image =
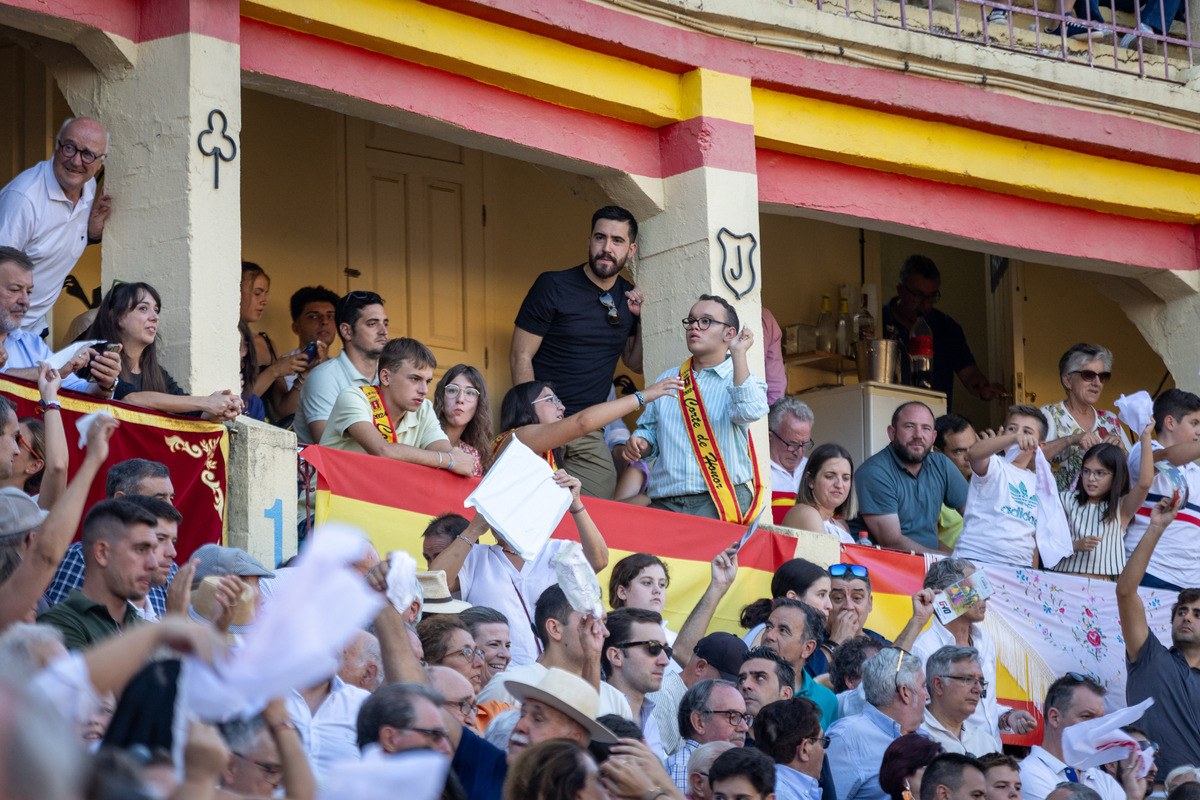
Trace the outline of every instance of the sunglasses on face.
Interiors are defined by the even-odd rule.
[[[1107,383],[1113,374],[1108,371],[1098,372],[1091,370],[1074,370],[1071,374],[1079,375],[1084,381],[1090,383],[1098,380],[1102,384]]]
[[[829,567],[829,574],[833,577],[844,577],[848,572],[852,577],[863,578],[868,577],[869,573],[867,566],[855,564],[834,564]]]
[[[607,321],[609,325],[614,326],[620,325],[620,321],[619,314],[613,299],[611,293],[607,291],[599,295],[599,301],[601,305],[607,309]]]
[[[644,646],[647,650],[650,656],[657,657],[660,653],[665,652],[669,658],[673,656],[673,647],[657,640],[647,640],[645,641],[637,641],[627,642],[615,646],[619,649]]]

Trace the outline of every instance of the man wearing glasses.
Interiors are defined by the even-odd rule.
[[[608,683],[623,693],[628,700],[635,720],[642,729],[642,738],[659,759],[665,761],[666,755],[657,721],[653,713],[656,703],[646,695],[661,688],[664,674],[673,654],[672,648],[664,640],[661,615],[656,612],[638,608],[624,607],[613,611],[607,618],[606,623],[609,633],[604,642],[601,658],[601,663]]]
[[[57,135],[53,157],[21,173],[0,191],[0,245],[11,246],[28,254],[35,265],[35,284],[29,309],[21,325],[22,329],[39,335],[46,331],[45,318],[61,292],[63,283],[88,244],[100,243],[111,208],[111,195],[97,196],[96,175],[102,168],[108,149],[108,133],[97,120],[82,117],[66,120]]]
[[[948,645],[935,651],[926,664],[926,682],[930,700],[921,729],[928,737],[941,744],[945,752],[962,754],[976,757],[994,752],[1001,752],[1002,743],[996,731],[991,730],[972,716],[981,700],[988,692],[989,684],[980,665],[978,651],[973,648]]]
[[[821,781],[825,750],[829,743],[829,738],[823,734],[820,708],[808,698],[787,698],[765,705],[756,716],[753,729],[756,747],[775,761],[775,800],[819,800],[823,795]]]
[[[663,373],[657,381],[678,374],[685,384],[678,397],[666,396],[647,404],[634,434],[624,446],[626,459],[656,459],[651,470],[648,493],[651,507],[747,525],[757,514],[765,500],[748,426],[768,413],[765,381],[750,373],[746,354],[754,341],[753,332],[740,326],[737,314],[728,301],[713,295],[702,295],[682,321],[690,357],[682,366]]]
[[[786,513],[794,506],[802,473],[813,444],[811,435],[814,418],[811,408],[796,397],[785,395],[771,404],[768,420],[772,495],[772,514],[776,525],[781,524]]]
[[[932,389],[946,394],[948,411],[951,407],[955,374],[970,393],[984,400],[991,400],[1004,394],[1004,387],[989,381],[979,368],[967,343],[961,326],[949,316],[933,307],[940,298],[940,272],[934,262],[926,256],[915,254],[908,257],[901,268],[896,288],[898,293],[882,309],[883,325],[895,327],[902,347],[906,347],[910,330],[919,317],[924,317],[933,332],[933,352]],[[901,357],[902,383],[911,384],[911,369],[907,359]]]
[[[619,357],[631,371],[642,372],[642,345],[639,321],[643,298],[642,291],[619,274],[637,250],[637,222],[630,212],[617,206],[607,206],[593,214],[587,263],[566,270],[542,273],[526,295],[516,318],[509,359],[513,385],[535,380],[552,382],[565,407],[565,417],[606,401]],[[612,455],[599,429],[564,446],[562,467],[582,481],[584,494],[611,500],[616,488],[617,475]]]

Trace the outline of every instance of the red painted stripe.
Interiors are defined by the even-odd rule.
[[[1197,226],[1136,219],[862,168],[760,149],[758,156],[759,201],[815,210],[855,220],[872,220],[961,237],[974,250],[983,242],[1057,260],[1062,256],[1162,269],[1193,270],[1199,268]]]
[[[237,0],[3,0],[4,5],[25,9],[91,28],[97,29],[139,42],[190,32],[197,33],[232,42],[239,41],[240,11]]]
[[[398,508],[432,516],[451,511],[463,514],[463,502],[481,479],[465,479],[450,473],[367,455],[313,446],[304,450],[303,458],[318,468],[320,488],[329,490],[342,497],[391,508]],[[654,554],[667,558],[694,561],[709,561],[718,553],[741,539],[747,527],[738,525],[620,503],[589,498],[586,503],[590,515],[611,549],[632,552],[643,552],[652,547]],[[738,553],[739,566],[771,572],[794,555],[795,540],[782,534],[759,530]],[[563,517],[554,533],[555,538],[578,540],[578,535],[571,514]],[[402,495],[397,494],[396,487],[404,487]]]
[[[445,122],[492,137],[546,152],[649,177],[663,177],[658,130],[548,103],[445,72],[330,40],[245,18],[242,25],[241,62],[243,70],[307,85]]]
[[[699,167],[712,167],[753,174],[756,168],[753,126],[712,117],[702,116],[665,126],[659,131],[663,174],[669,176],[683,173]]]
[[[1123,116],[1054,105],[1003,94],[975,85],[962,84],[769,49],[674,27],[584,0],[559,0],[553,4],[539,0],[425,0],[431,4],[678,74],[700,67],[753,79],[756,85],[857,106],[884,110],[916,118],[946,122],[1015,138],[1138,163],[1200,173],[1200,134]]]

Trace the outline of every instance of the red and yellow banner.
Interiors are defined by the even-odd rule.
[[[339,520],[364,528],[381,554],[394,550],[406,550],[424,567],[420,535],[432,517],[448,512],[464,514],[463,502],[480,480],[366,455],[313,446],[304,450],[301,457],[318,469],[316,521]],[[668,564],[671,580],[665,612],[671,627],[677,630],[711,581],[711,559],[720,551],[742,538],[744,526],[590,498],[585,502],[610,550],[610,567],[629,553],[653,552]],[[742,634],[737,622],[742,606],[768,595],[772,574],[783,562],[793,557],[797,540],[778,533],[758,531],[738,553],[739,569],[736,582],[719,606],[712,628]],[[578,540],[570,515],[565,515],[553,537]],[[599,575],[607,599],[608,568]]]
[[[142,458],[163,463],[168,467],[176,494],[175,504],[183,516],[177,548],[179,564],[204,543],[219,543],[224,539],[227,493],[228,432],[224,426],[188,417],[179,417],[116,402],[98,400],[88,395],[62,391],[60,401],[70,460],[69,475],[73,476],[86,452],[78,447],[78,432],[75,423],[81,416],[105,408],[122,423],[110,443],[110,454],[88,495],[87,507],[104,499],[107,469],[118,462],[133,458]],[[43,413],[38,403],[40,396],[35,384],[0,376],[0,391],[17,405],[18,416],[42,419]]]

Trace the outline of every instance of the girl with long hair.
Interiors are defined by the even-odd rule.
[[[491,442],[493,435],[491,410],[486,384],[482,375],[475,367],[464,364],[457,364],[447,370],[435,388],[433,400],[435,413],[452,447],[458,447],[474,459],[474,476],[482,476],[490,464],[492,455]]]

